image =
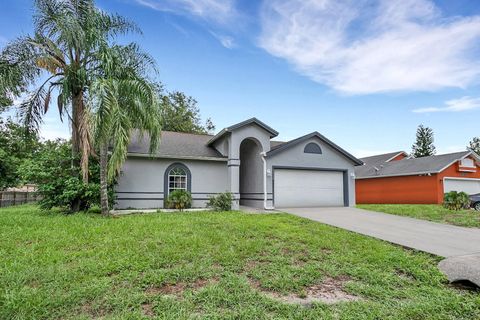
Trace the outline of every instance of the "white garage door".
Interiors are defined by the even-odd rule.
[[[302,170],[284,169],[276,169],[274,172],[274,203],[275,207],[310,207],[333,206],[344,206],[344,195],[343,172],[327,171]]]
[[[463,179],[445,178],[444,181],[444,190],[445,192],[456,191],[460,192],[461,191],[465,192],[470,195],[480,193],[480,180],[472,179]]]

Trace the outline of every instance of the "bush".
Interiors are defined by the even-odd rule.
[[[186,208],[190,208],[192,204],[192,199],[191,195],[188,191],[182,190],[175,190],[169,194],[167,201],[167,207],[171,209],[176,209],[182,211]]]
[[[94,205],[90,207],[87,212],[91,214],[100,214],[101,212],[101,207],[97,205]]]
[[[452,192],[445,193],[443,206],[448,209],[451,210],[457,210],[468,209],[470,206],[470,200],[468,195],[464,192],[450,191]]]
[[[215,211],[230,211],[233,199],[233,197],[232,193],[228,192],[224,192],[210,197],[207,206],[211,208]]]
[[[99,168],[98,161],[91,159],[89,169],[89,183],[85,184],[81,177],[80,168],[76,167],[72,168],[72,164],[77,160],[72,157],[71,144],[64,140],[59,139],[55,141],[46,141],[40,148],[35,157],[26,161],[20,166],[20,170],[23,181],[36,184],[38,187],[38,193],[43,197],[39,202],[40,207],[44,209],[50,209],[53,207],[59,207],[70,211],[75,203],[81,203],[80,210],[87,210],[92,206],[100,204]],[[113,204],[114,194],[112,188],[109,188],[109,203]]]

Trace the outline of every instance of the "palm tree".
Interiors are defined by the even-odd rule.
[[[150,152],[153,153],[157,148],[160,139],[161,123],[161,110],[158,95],[158,87],[147,78],[147,71],[154,67],[153,59],[139,51],[138,46],[133,45],[124,47],[118,46],[106,49],[103,53],[103,61],[102,70],[105,76],[98,79],[92,84],[93,125],[95,141],[98,145],[100,157],[101,208],[104,215],[109,213],[108,195],[108,185],[118,173],[127,155],[127,148],[133,132],[140,135],[148,134],[150,142]],[[108,160],[108,150],[109,146],[111,151],[110,158]]]
[[[67,118],[72,129],[72,154],[80,156],[80,165],[84,182],[88,182],[88,159],[91,152],[91,142],[87,120],[89,106],[87,105],[91,84],[101,74],[102,54],[117,35],[139,30],[134,24],[120,16],[107,14],[95,7],[94,0],[35,0],[34,13],[34,34],[21,37],[8,44],[0,54],[0,97],[3,104],[20,97],[27,88],[37,86],[21,104],[18,112],[26,128],[37,131],[51,103],[53,95],[57,95],[57,105],[61,119]],[[40,85],[36,86],[40,80]]]

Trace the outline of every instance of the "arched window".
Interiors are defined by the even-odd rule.
[[[175,163],[170,165],[165,172],[164,181],[164,188],[166,197],[167,195],[176,190],[183,190],[191,192],[191,174],[188,168],[184,164],[180,163]]]
[[[319,145],[315,143],[311,142],[306,145],[304,149],[304,153],[318,154],[322,154],[322,151]]]

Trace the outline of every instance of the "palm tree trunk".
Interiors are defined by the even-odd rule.
[[[72,100],[72,156],[75,158],[79,156],[80,150],[80,133],[79,135],[80,120],[79,118],[81,113],[83,113],[83,97],[81,92],[74,96]]]
[[[72,117],[71,121],[72,139],[72,161],[71,165],[72,169],[72,176],[76,177],[78,174],[77,168],[79,167],[80,163],[78,159],[80,152],[80,140],[81,136],[79,131],[80,125],[80,116],[83,112],[83,96],[82,92],[81,92],[73,96],[72,103]],[[80,211],[82,204],[80,199],[74,199],[71,204],[71,211],[76,212]]]
[[[90,141],[88,131],[87,115],[84,102],[83,91],[81,91],[73,97],[72,104],[72,154],[77,157],[80,157],[80,160],[75,164],[80,166],[82,175],[83,182],[88,184],[88,159],[90,152]]]
[[[108,154],[108,146],[105,142],[100,145],[100,179],[101,207],[101,211],[103,215],[109,215],[108,194],[108,185],[107,176]]]

